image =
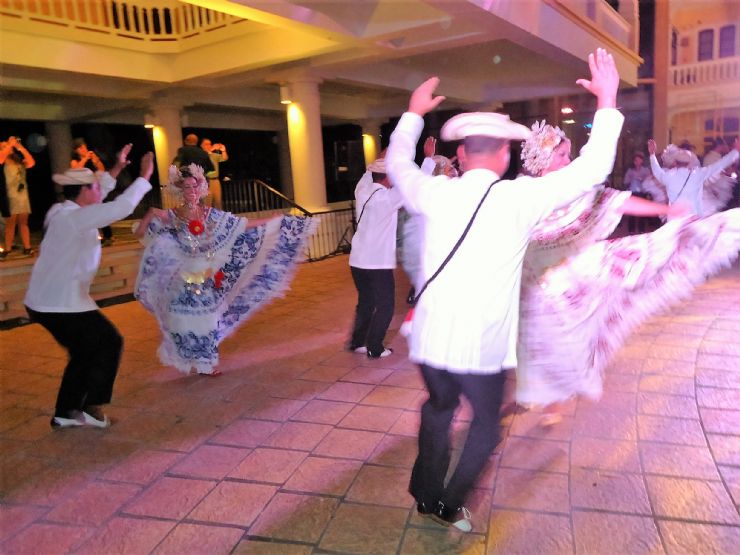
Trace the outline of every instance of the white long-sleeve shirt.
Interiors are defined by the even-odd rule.
[[[402,202],[399,192],[394,188],[387,188],[380,184],[373,183],[371,174],[367,171],[357,184],[355,191],[356,204],[355,209],[358,222],[356,231],[352,239],[352,247],[349,259],[350,266],[363,269],[394,269],[396,265],[396,248],[397,214]]]
[[[38,312],[68,313],[92,311],[98,308],[89,293],[90,286],[98,270],[101,256],[101,248],[98,236],[98,228],[106,226],[131,214],[151,186],[147,180],[139,177],[120,195],[110,203],[81,206],[70,200],[53,205],[45,217],[46,232],[40,247],[39,257],[34,265],[24,303],[28,307]],[[101,179],[101,189],[104,196],[108,194],[112,188],[109,180]]]
[[[590,140],[582,151],[581,156],[565,168],[541,178],[524,177],[496,184],[483,204],[470,231],[454,257],[424,293],[416,307],[410,344],[410,358],[416,362],[459,373],[492,374],[515,363],[521,271],[523,259],[533,227],[555,209],[567,204],[605,180],[612,168],[623,117],[616,109],[603,109],[596,112]],[[488,169],[471,169],[459,178],[424,175],[413,162],[415,147],[423,127],[423,119],[410,112],[402,116],[392,136],[386,156],[388,175],[403,196],[406,206],[424,216],[423,282],[427,280],[438,268],[458,240],[489,185],[500,177]]]
[[[690,206],[693,214],[703,217],[703,184],[709,178],[717,174],[738,160],[739,153],[734,148],[732,151],[717,161],[705,167],[689,168],[681,167],[664,170],[653,153],[650,157],[651,168],[653,174],[666,188],[669,204],[673,204],[677,202],[682,202]]]

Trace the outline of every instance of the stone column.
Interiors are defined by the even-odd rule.
[[[154,125],[152,131],[160,185],[168,184],[168,169],[178,149],[182,144],[181,110],[181,106],[169,104],[158,104],[151,107],[151,121],[146,122]]]
[[[278,130],[277,134],[281,188],[283,193],[290,198],[294,198],[294,191],[291,166],[291,157],[288,132],[287,127]]]
[[[363,140],[363,148],[366,166],[372,163],[380,155],[380,134],[381,122],[378,120],[367,120],[362,122]]]
[[[48,144],[52,173],[61,173],[69,168],[73,141],[70,124],[65,121],[50,121],[45,123],[45,128],[48,139]]]
[[[668,94],[668,81],[670,72],[671,27],[669,2],[665,1],[655,2],[654,73],[655,82],[653,88],[653,137],[656,141],[660,150],[669,143]]]
[[[326,188],[320,107],[319,87],[320,79],[309,78],[297,78],[288,85],[291,103],[287,105],[286,110],[294,195],[295,202],[309,211],[319,211],[327,208]]]

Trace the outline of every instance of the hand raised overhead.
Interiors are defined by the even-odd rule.
[[[427,113],[436,108],[441,102],[445,100],[445,96],[438,96],[434,97],[433,94],[440,82],[439,77],[433,77],[425,81],[414,90],[411,96],[409,104],[409,111],[417,114],[423,117]]]
[[[588,61],[591,74],[591,80],[580,79],[575,82],[580,85],[597,97],[597,108],[612,108],[616,107],[616,96],[619,84],[619,75],[612,55],[607,53],[604,49],[598,48],[595,53],[589,54]]]

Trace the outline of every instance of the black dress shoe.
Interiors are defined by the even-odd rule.
[[[424,502],[420,502],[417,502],[417,511],[419,515],[424,516],[431,516],[434,511],[435,510],[427,506]]]
[[[447,507],[440,501],[434,513],[430,515],[433,520],[445,526],[451,526],[463,532],[467,533],[472,531],[471,513],[464,507],[456,507],[458,508]]]

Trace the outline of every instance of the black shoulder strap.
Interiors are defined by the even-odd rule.
[[[362,207],[360,215],[358,218],[357,222],[357,226],[359,226],[361,220],[364,213],[365,208],[370,200],[375,194],[381,190],[380,188],[374,190],[365,202]]]
[[[415,295],[413,304],[415,306],[421,296],[433,280],[438,276],[454,255],[458,249],[471,228],[474,221],[483,203],[484,202],[493,186],[502,179],[498,179],[490,184],[487,190],[481,199],[466,227],[462,234],[445,259],[440,266],[430,278],[426,282],[418,293]]]

